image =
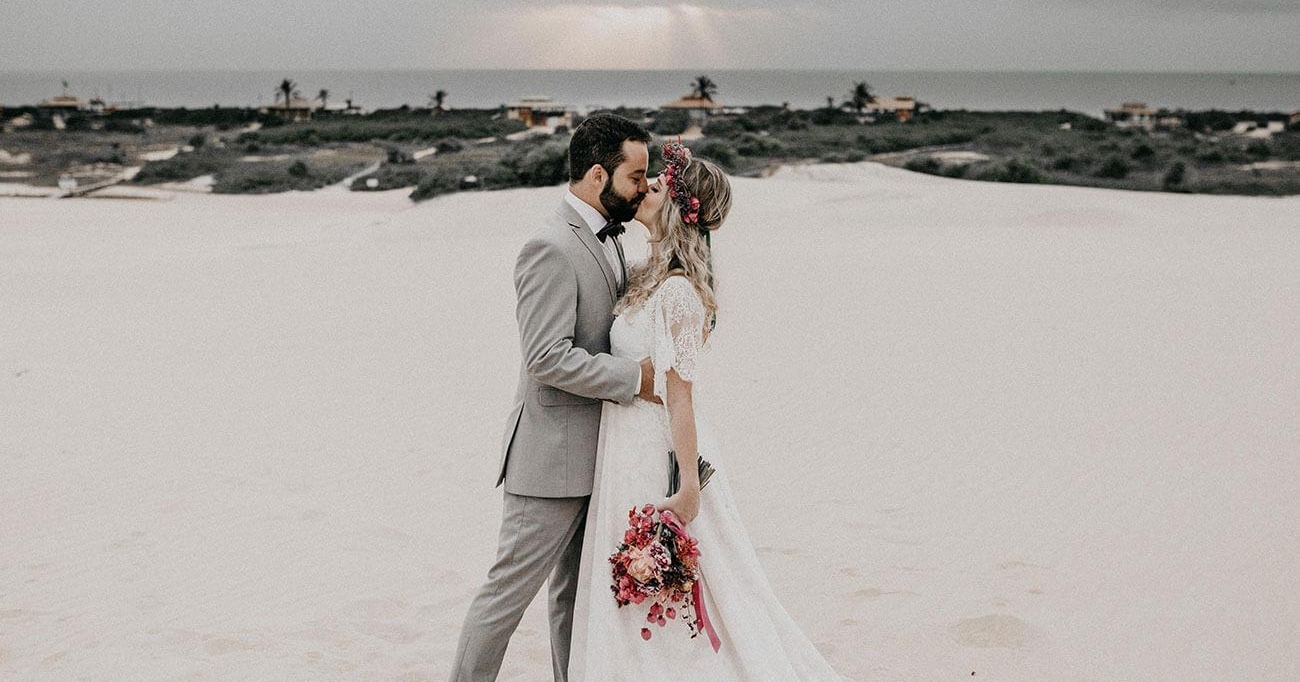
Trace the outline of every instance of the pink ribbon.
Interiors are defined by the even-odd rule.
[[[720,646],[720,641],[708,617],[707,610],[704,604],[701,586],[702,576],[695,582],[692,591],[692,597],[697,618],[708,637],[715,653],[719,652]]]
[[[717,653],[720,649],[720,640],[708,617],[707,609],[704,602],[701,584],[703,580],[702,570],[693,585],[692,592],[692,599],[697,620],[708,638],[713,649]],[[661,519],[679,536],[691,537],[674,514],[668,512],[661,514]]]

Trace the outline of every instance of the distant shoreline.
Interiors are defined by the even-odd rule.
[[[107,100],[165,107],[256,106],[272,103],[274,92],[265,84],[289,76],[313,91],[323,88],[372,108],[422,105],[428,94],[437,89],[449,91],[451,107],[495,107],[528,95],[547,95],[562,103],[578,106],[658,106],[682,95],[697,72],[685,70],[417,69],[345,69],[279,68],[272,69],[18,70],[0,72],[0,106],[37,102],[59,92],[60,81],[69,80],[71,90],[87,98],[98,94]],[[983,111],[1068,109],[1100,116],[1102,108],[1134,99],[1169,108],[1271,109],[1287,111],[1300,109],[1300,72],[904,70],[712,70],[707,70],[720,85],[719,100],[728,104],[747,106],[786,102],[801,109],[820,105],[827,96],[841,96],[857,80],[867,80],[883,93],[913,95],[939,108]]]

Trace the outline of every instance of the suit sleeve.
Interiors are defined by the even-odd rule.
[[[526,243],[519,253],[514,276],[517,298],[516,315],[525,365],[529,374],[538,382],[578,395],[625,404],[632,402],[638,392],[640,383],[640,363],[632,359],[616,357],[605,353],[593,354],[574,345],[577,316],[577,278],[573,265],[559,247],[538,237]]]

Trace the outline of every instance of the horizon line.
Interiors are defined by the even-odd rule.
[[[53,74],[69,72],[107,73],[116,72],[163,73],[211,73],[288,71],[365,73],[366,72],[535,72],[604,73],[671,72],[692,73],[710,71],[715,72],[756,72],[785,73],[828,72],[895,73],[957,73],[1056,74],[1226,75],[1300,76],[1300,71],[1202,70],[1084,69],[1015,69],[881,68],[789,68],[777,67],[755,68],[726,68],[702,67],[659,69],[635,69],[593,68],[589,69],[561,68],[416,67],[412,66],[392,67],[341,68],[331,67],[277,67],[185,68],[87,68],[73,67],[58,69],[0,69],[0,74]]]

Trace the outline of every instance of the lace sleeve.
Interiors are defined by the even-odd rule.
[[[654,394],[667,403],[667,371],[673,368],[684,381],[695,382],[698,359],[704,344],[705,308],[694,287],[686,277],[673,276],[664,281],[654,295],[654,301],[651,308],[654,331],[654,340],[652,361],[655,369]]]

